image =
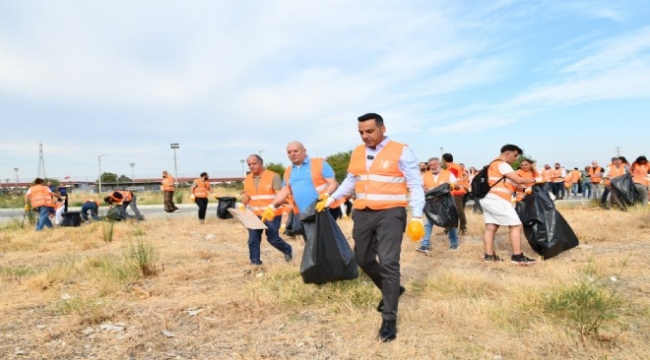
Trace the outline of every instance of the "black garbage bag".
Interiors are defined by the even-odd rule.
[[[77,227],[81,225],[82,221],[82,219],[79,211],[71,211],[67,212],[63,212],[62,215],[62,219],[60,225],[60,226],[69,227]]]
[[[295,214],[291,210],[288,215],[286,226],[283,234],[290,236],[296,236],[304,234],[304,230],[302,224],[300,220],[300,213]]]
[[[564,218],[556,209],[554,203],[549,194],[548,184],[532,186],[533,193],[528,195],[521,201],[517,203],[516,210],[519,217],[523,224],[525,236],[533,250],[545,259],[549,259],[565,251],[573,248],[579,245],[578,238]]]
[[[135,217],[128,214],[124,208],[120,206],[114,206],[108,210],[108,211],[105,217],[111,221],[118,221],[127,220]]]
[[[237,199],[234,197],[218,197],[217,217],[221,219],[229,219],[234,217],[227,209],[231,208],[235,208]]]
[[[329,211],[315,212],[313,203],[310,208],[304,211],[302,219],[306,242],[301,262],[300,271],[304,283],[320,284],[333,281],[354,279],[359,276],[358,269],[353,252],[347,240]]]
[[[427,217],[434,225],[446,228],[453,228],[458,227],[458,215],[454,199],[451,193],[450,185],[445,183],[438,186],[426,192],[425,197],[426,202],[425,205],[424,212]]]
[[[636,190],[632,176],[628,173],[614,178],[611,181],[612,192],[616,192],[616,194],[611,196],[617,196],[624,204],[629,206],[633,205],[638,202],[641,202],[641,199]]]

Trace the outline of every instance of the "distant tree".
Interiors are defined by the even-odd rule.
[[[528,159],[532,161],[534,164],[535,160],[532,157],[525,154],[519,156],[518,157],[511,165],[514,170],[519,170],[520,168],[520,164],[523,159]]]
[[[118,178],[118,175],[114,173],[105,172],[101,174],[101,182],[104,183],[116,183]]]
[[[280,163],[276,163],[270,162],[265,166],[265,169],[267,169],[279,174],[280,176],[281,178],[282,176],[283,178],[286,167]]]
[[[330,165],[333,169],[335,174],[336,179],[340,184],[344,180],[347,174],[347,169],[350,161],[352,150],[346,152],[340,152],[329,156],[325,159]]]
[[[44,185],[47,185],[48,182],[51,182],[54,187],[57,188],[59,187],[60,183],[60,181],[56,179],[50,178],[45,178],[44,181]]]
[[[132,183],[132,179],[128,177],[123,174],[116,180],[120,183]]]

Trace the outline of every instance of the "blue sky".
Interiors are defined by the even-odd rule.
[[[98,155],[102,155],[102,170],[130,176],[133,162],[136,177],[158,176],[162,169],[174,170],[171,142],[178,142],[178,174],[190,177],[207,170],[213,177],[240,175],[242,158],[260,151],[265,161],[288,163],[284,150],[288,141],[303,141],[311,156],[326,156],[359,145],[356,117],[370,111],[383,115],[390,138],[409,144],[421,161],[440,154],[440,147],[468,166],[481,166],[495,157],[504,143],[516,143],[540,163],[559,162],[571,167],[587,165],[593,159],[606,164],[617,148],[631,160],[649,151],[650,79],[650,0],[618,1],[335,1],[25,1],[0,1],[0,119],[4,136],[0,146],[0,181],[14,181],[17,166],[21,180],[37,176],[39,140],[43,142],[47,176],[92,181],[98,173]]]

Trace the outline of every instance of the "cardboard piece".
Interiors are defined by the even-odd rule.
[[[238,220],[240,221],[245,228],[253,230],[267,229],[267,227],[251,210],[247,208],[243,211],[233,208],[226,209]]]

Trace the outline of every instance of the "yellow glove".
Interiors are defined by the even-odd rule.
[[[425,231],[424,230],[423,223],[421,218],[413,218],[409,223],[407,227],[407,235],[413,242],[420,241],[424,236]]]
[[[273,221],[275,217],[275,212],[276,208],[272,205],[269,205],[264,211],[263,216],[262,214],[261,220],[262,222]]]
[[[216,194],[214,194],[212,195],[214,199],[218,199],[218,195]]]
[[[322,212],[324,209],[329,207],[335,200],[332,198],[326,193],[323,193],[325,194],[321,194],[318,198],[318,202],[316,204],[315,208],[317,212]]]
[[[535,177],[534,180],[535,180],[535,184],[539,184],[544,183],[544,181],[542,177]]]
[[[192,201],[196,200],[195,199],[195,195],[193,194],[191,194],[190,199]]]
[[[243,203],[239,203],[237,206],[237,210],[241,211],[239,212],[244,212],[245,210],[245,205]]]
[[[30,206],[31,205],[25,204],[24,208],[26,211],[30,210]]]

